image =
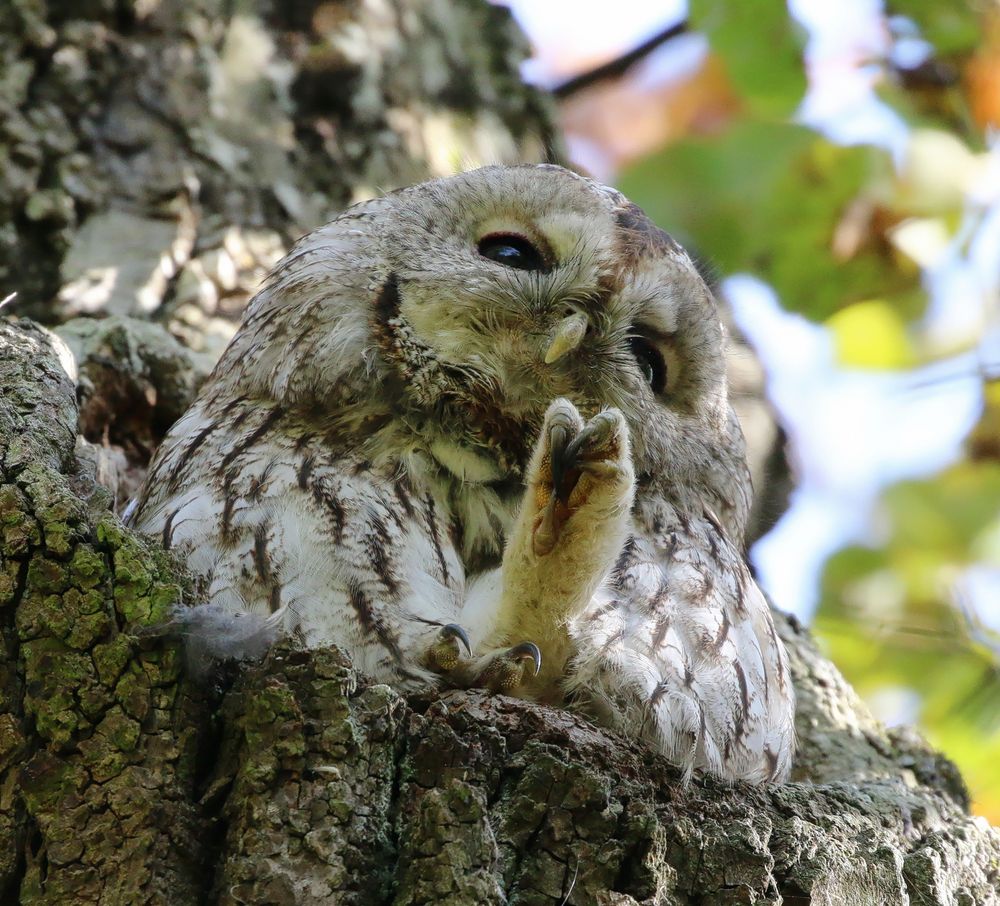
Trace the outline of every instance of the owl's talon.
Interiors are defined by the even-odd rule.
[[[608,412],[600,412],[587,423],[570,439],[562,422],[557,422],[550,427],[550,457],[553,493],[559,502],[566,505],[583,471],[601,477],[614,475],[620,469],[607,454],[613,452],[606,449],[612,441],[619,418]]]
[[[552,478],[552,486],[558,498],[563,499],[562,494],[563,489],[566,484],[567,472],[574,461],[566,454],[572,443],[570,430],[570,426],[561,419],[550,424],[549,433],[550,465]]]
[[[455,669],[460,663],[462,659],[462,652],[460,648],[464,647],[467,654],[471,656],[471,645],[467,633],[459,624],[451,623],[441,626],[437,641],[427,650],[426,659],[428,667],[436,673],[447,673]]]
[[[510,649],[507,653],[507,657],[517,660],[531,660],[533,664],[534,668],[533,676],[537,676],[540,671],[542,662],[542,656],[539,648],[534,642],[526,641]]]
[[[471,656],[472,650],[469,638],[463,627],[455,623],[450,623],[443,626],[440,633],[443,638],[455,638],[460,641],[466,650],[467,654]]]
[[[601,411],[585,423],[572,403],[567,400],[557,400],[551,406],[546,416],[543,453],[538,466],[540,470],[535,481],[536,494],[531,535],[531,549],[535,557],[546,557],[554,551],[562,535],[564,526],[577,510],[597,493],[598,499],[607,500],[629,495],[629,489],[621,486],[631,481],[627,429],[620,413],[613,409]],[[589,477],[581,488],[582,476]]]
[[[504,694],[513,693],[522,682],[529,661],[533,668],[532,676],[537,676],[541,668],[542,656],[539,648],[534,642],[526,641],[494,655],[478,675],[472,685],[486,688],[492,692]]]
[[[533,532],[532,541],[533,550],[536,556],[545,556],[553,550],[558,540],[561,523],[557,519],[556,509],[557,497],[553,495],[546,506]]]

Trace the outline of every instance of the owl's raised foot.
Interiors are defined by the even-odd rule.
[[[462,647],[467,655],[471,655],[471,646],[467,633],[459,624],[449,623],[442,627],[435,642],[429,647],[426,653],[427,666],[436,673],[445,674],[450,672],[457,668],[462,661]]]
[[[603,410],[586,423],[568,400],[557,400],[548,411],[542,437],[548,446],[547,456],[542,459],[543,474],[536,490],[540,507],[532,538],[532,548],[536,556],[545,556],[551,552],[559,540],[563,526],[574,512],[590,503],[607,506],[630,503],[632,475],[627,424],[618,409]]]
[[[496,693],[507,694],[516,694],[518,687],[528,678],[526,674],[529,664],[533,667],[530,677],[536,677],[541,669],[542,657],[539,647],[534,642],[526,641],[512,647],[489,656],[479,666],[478,671],[469,685],[484,688]]]
[[[616,460],[620,454],[620,445],[615,444],[615,430],[623,420],[617,410],[601,411],[571,439],[561,424],[555,424],[550,431],[551,445],[550,449],[552,484],[555,495],[559,502],[568,506],[571,494],[584,472],[600,477],[617,475],[621,469]]]

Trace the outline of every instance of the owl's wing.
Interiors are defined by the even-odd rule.
[[[767,601],[749,573],[746,563],[710,514],[703,520],[691,520],[683,529],[654,538],[632,537],[614,570],[589,607],[570,627],[577,648],[567,681],[567,692],[602,721],[629,735],[641,737],[689,772],[698,767],[727,778],[756,782],[781,782],[789,775],[794,745],[794,697],[783,646],[777,636]]]
[[[349,650],[357,669],[403,688],[419,688],[438,682],[426,658],[448,627],[458,621],[464,580],[463,568],[450,538],[448,513],[437,507],[432,494],[389,467],[380,470],[334,449],[322,433],[307,430],[281,409],[254,401],[235,400],[220,414],[193,407],[163,445],[131,524],[138,530],[154,534],[184,557],[190,572],[200,580],[200,607],[176,617],[207,659],[258,657],[278,634],[294,635],[310,647],[337,644]]]

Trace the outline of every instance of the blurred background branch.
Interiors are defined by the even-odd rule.
[[[686,22],[681,21],[662,30],[632,49],[618,57],[580,74],[572,77],[552,88],[552,93],[558,98],[564,98],[603,80],[614,78],[624,75],[631,67],[668,41],[688,31]]]

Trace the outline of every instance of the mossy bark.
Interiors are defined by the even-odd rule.
[[[341,652],[278,646],[265,661],[201,681],[186,676],[181,643],[164,631],[172,608],[197,603],[182,571],[153,541],[129,533],[116,516],[164,429],[183,410],[257,279],[295,236],[365,194],[486,160],[536,160],[553,155],[546,101],[517,79],[522,45],[505,11],[473,0],[193,0],[13,0],[0,6],[0,298],[18,289],[14,310],[55,324],[81,313],[103,317],[60,324],[62,339],[27,321],[0,323],[0,903],[691,904],[987,904],[996,901],[1000,855],[998,832],[968,815],[961,780],[950,764],[907,733],[886,734],[798,626],[783,622],[801,705],[796,783],[756,789],[699,778],[688,784],[662,760],[567,713],[473,691],[409,698],[359,677]]]
[[[80,465],[75,453],[77,434],[76,387],[64,368],[73,361],[66,348],[31,322],[0,325],[0,543],[0,618],[3,637],[0,832],[0,901],[7,903],[195,902],[202,884],[204,855],[199,840],[206,825],[193,795],[201,730],[208,718],[203,690],[182,683],[178,647],[142,641],[140,627],[161,623],[184,598],[186,588],[164,553],[125,531],[109,508],[109,496]]]

